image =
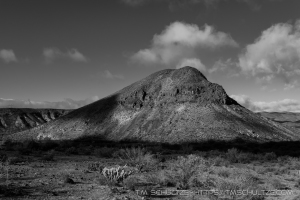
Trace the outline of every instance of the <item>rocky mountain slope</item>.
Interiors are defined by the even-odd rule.
[[[294,128],[299,130],[300,132],[300,113],[286,112],[260,112],[259,114],[267,118],[279,123],[287,126],[294,127]]]
[[[137,82],[132,84],[109,96],[93,103],[73,111],[53,121],[41,126],[22,132],[13,135],[12,139],[43,139],[48,138],[61,140],[77,138],[83,136],[98,135],[107,139],[118,141],[126,139],[144,141],[171,143],[188,142],[194,142],[212,139],[229,140],[238,137],[251,140],[268,141],[277,141],[298,140],[300,136],[296,131],[252,112],[238,104],[235,100],[231,99],[220,85],[209,82],[201,72],[191,67],[185,67],[180,69],[168,69],[157,72]]]
[[[52,109],[40,109],[18,108],[0,108],[0,136],[6,135],[26,130],[43,124],[53,120],[71,111],[68,110]]]

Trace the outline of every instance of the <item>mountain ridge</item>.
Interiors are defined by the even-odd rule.
[[[167,69],[156,72],[100,100],[93,103],[72,111],[56,120],[33,129],[15,134],[14,137],[40,140],[48,138],[56,140],[74,139],[80,137],[94,135],[98,135],[107,139],[117,141],[129,139],[144,141],[173,143],[214,139],[228,140],[240,137],[251,140],[268,141],[281,141],[298,140],[300,135],[291,128],[288,128],[252,112],[248,110],[229,97],[222,86],[209,82],[201,72],[194,68],[188,66],[178,69]]]
[[[0,108],[0,135],[6,135],[11,134],[29,129],[46,123],[56,119],[61,116],[70,112],[70,110],[56,109],[43,109],[23,108]]]

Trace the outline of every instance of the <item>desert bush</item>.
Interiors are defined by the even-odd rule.
[[[69,147],[71,148],[67,148],[65,151],[65,153],[69,155],[72,154],[78,154],[77,148],[73,147]]]
[[[94,155],[100,157],[109,158],[113,157],[112,156],[115,151],[115,149],[114,148],[102,147],[103,148],[98,148],[94,150]]]
[[[226,155],[227,160],[229,160],[229,162],[233,163],[237,163],[239,159],[239,151],[235,148],[231,148],[233,149],[229,149],[226,154],[225,157]]]
[[[46,154],[41,157],[41,160],[48,161],[54,161],[55,151],[53,150],[49,150],[51,151],[46,152]]]
[[[211,163],[213,163],[214,166],[228,166],[230,163],[228,160],[223,158],[219,156],[212,158],[209,159]]]
[[[130,166],[138,167],[140,169],[138,170],[143,170],[148,171],[156,168],[158,163],[158,161],[154,156],[154,155],[148,152],[144,149],[139,147],[135,148],[129,148],[121,149],[117,151],[113,154],[113,157],[118,158],[119,158],[125,162]]]
[[[232,173],[231,170],[228,169],[228,168],[222,167],[224,168],[220,168],[217,172],[217,175],[221,177],[226,178],[230,177],[231,173]]]
[[[250,163],[256,160],[259,160],[259,156],[255,154],[251,153],[241,152],[235,148],[230,148],[232,149],[228,149],[228,150],[225,155],[224,155],[227,160],[232,163]]]
[[[187,157],[180,157],[174,162],[170,162],[166,171],[166,174],[169,180],[174,183],[178,189],[188,189],[192,187],[193,187],[194,179],[196,179],[199,174],[207,169],[206,161],[201,157],[194,155],[190,155]]]
[[[27,162],[28,161],[25,157],[21,156],[15,156],[17,157],[12,157],[8,158],[8,161],[9,165],[12,165],[24,162]]]
[[[105,165],[103,163],[99,162],[92,162],[94,163],[89,163],[88,166],[88,170],[92,171],[96,171],[102,173],[102,171],[105,167]]]
[[[80,146],[78,149],[78,153],[81,155],[91,155],[94,151],[92,146],[91,145],[86,147],[84,146]]]
[[[269,153],[265,153],[264,156],[264,160],[267,161],[272,161],[276,159],[277,159],[277,157],[275,153],[273,152],[267,152]]]
[[[147,183],[153,185],[166,185],[165,182],[167,177],[163,175],[165,174],[162,173],[162,171],[159,172],[151,173],[146,174],[145,177]]]
[[[274,189],[279,190],[283,190],[287,189],[287,186],[286,185],[282,183],[283,182],[277,179],[274,179],[272,182],[272,187],[273,185]]]
[[[232,168],[229,169],[223,168],[217,176],[213,176],[211,180],[213,184],[211,189],[219,191],[227,191],[229,192],[224,194],[220,197],[221,196],[212,195],[211,199],[227,198],[230,199],[264,199],[264,197],[259,196],[261,197],[250,195],[252,194],[244,195],[238,194],[237,191],[246,190],[251,191],[257,191],[261,189],[258,185],[258,180],[259,180],[256,176],[255,172],[248,171],[242,170],[244,169]]]
[[[134,191],[136,188],[140,183],[140,179],[136,176],[130,176],[125,179],[123,181],[122,185],[126,188],[130,190]]]

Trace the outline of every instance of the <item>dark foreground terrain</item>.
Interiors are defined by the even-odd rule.
[[[165,144],[141,143],[130,141],[120,143],[105,141],[98,138],[87,138],[79,140],[59,142],[55,141],[45,141],[38,143],[34,141],[30,141],[23,143],[14,143],[7,141],[2,145],[1,154],[2,163],[0,185],[0,199],[125,199],[237,199],[250,199],[254,200],[269,199],[291,199],[295,200],[300,198],[300,152],[299,148],[300,142],[289,142],[251,143],[239,139],[230,142],[218,141],[211,141],[194,144],[170,145]],[[124,173],[114,176],[104,173],[105,167],[117,169],[118,165],[125,169]],[[242,194],[237,191],[250,191]],[[215,191],[225,192],[222,194]]]

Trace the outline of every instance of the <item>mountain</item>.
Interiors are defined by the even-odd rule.
[[[259,114],[267,118],[284,125],[292,127],[299,130],[300,132],[300,113],[286,112],[260,112]]]
[[[18,108],[0,108],[0,137],[4,135],[8,135],[14,133],[26,130],[43,124],[53,120],[71,111],[70,110],[50,109],[40,109]]]
[[[88,105],[72,111],[56,120],[30,130],[11,135],[10,139],[44,139],[48,138],[58,140],[73,139],[85,136],[97,135],[108,140],[120,141],[121,140],[135,140],[153,142],[173,143],[188,142],[196,142],[210,139],[225,140],[230,140],[238,137],[250,140],[267,141],[282,141],[299,140],[300,136],[294,129],[283,126],[258,114],[254,113],[240,105],[234,100],[228,96],[222,86],[209,82],[203,74],[195,68],[189,67],[184,67],[180,69],[168,69],[157,72],[139,81],[134,83],[107,97]]]

